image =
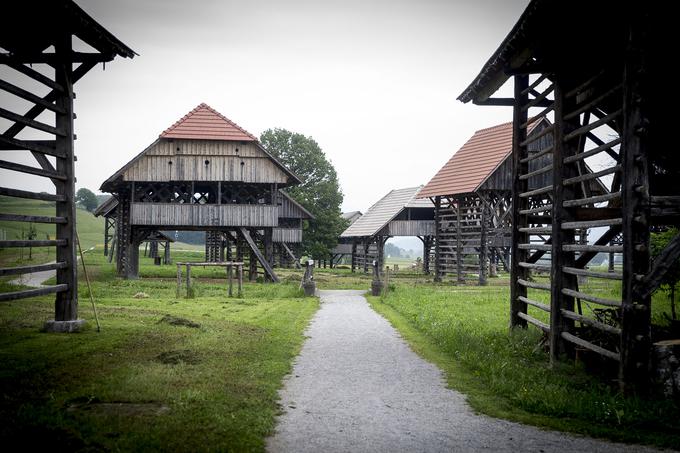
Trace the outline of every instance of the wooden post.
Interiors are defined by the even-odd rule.
[[[104,240],[105,238],[104,247],[104,256],[108,256],[109,244],[109,237],[110,221],[108,217],[104,217]]]
[[[432,242],[432,236],[423,236],[422,240],[423,244],[423,270],[422,268],[424,274],[429,275],[430,273],[430,253]]]
[[[462,207],[464,202],[462,195],[455,198],[457,203],[456,212],[456,252],[457,284],[465,283],[465,279],[463,273],[463,265],[462,234]]]
[[[170,241],[166,241],[165,243],[164,258],[164,264],[171,264],[170,251]]]
[[[436,195],[435,200],[435,245],[434,243],[435,251],[435,269],[434,282],[441,282],[443,273],[441,267],[441,239],[440,235],[441,223],[441,197]]]
[[[176,298],[180,298],[181,282],[182,277],[181,270],[181,263],[177,263],[177,281]]]
[[[367,274],[368,272],[369,261],[368,257],[370,245],[370,239],[368,240],[365,239],[363,243],[364,259],[364,274]]]
[[[227,267],[228,287],[228,293],[229,297],[233,297],[233,265],[228,263]]]
[[[264,249],[265,259],[269,264],[272,268],[274,263],[273,240],[273,228],[264,228]],[[266,271],[265,274],[265,281],[271,281],[271,279]]]
[[[631,28],[629,47],[626,53],[623,87],[624,92],[623,115],[623,141],[620,149],[622,169],[623,239],[623,281],[622,288],[620,385],[625,394],[644,394],[649,392],[651,335],[651,296],[642,294],[645,288],[640,282],[650,271],[649,199],[650,195],[649,176],[648,131],[656,125],[651,125],[646,110],[648,102],[646,88],[649,83],[644,54],[644,38],[649,32],[636,23]],[[637,18],[641,22],[645,19]]]
[[[257,280],[257,258],[253,250],[250,250],[249,267],[249,281],[253,282]]]
[[[75,172],[73,120],[72,53],[72,39],[70,34],[62,31],[55,46],[55,51],[60,61],[55,67],[55,82],[63,87],[65,91],[57,93],[56,104],[64,113],[55,112],[55,127],[64,134],[55,136],[56,151],[65,157],[56,157],[56,171],[67,178],[62,181],[55,180],[57,196],[63,197],[63,201],[56,201],[56,216],[66,218],[66,223],[56,223],[56,240],[67,240],[66,246],[57,246],[56,251],[56,261],[66,263],[65,267],[56,270],[57,285],[67,284],[67,291],[57,292],[55,302],[55,321],[70,321],[78,319],[78,298],[76,242]]]
[[[528,182],[520,179],[520,175],[528,173],[528,163],[522,163],[521,160],[524,156],[526,148],[520,144],[526,139],[526,128],[521,126],[528,121],[528,112],[522,108],[528,101],[528,94],[523,92],[528,86],[528,75],[515,75],[514,80],[513,131],[512,164],[512,201],[511,206],[512,214],[512,236],[511,247],[510,328],[517,326],[527,327],[527,322],[517,314],[527,312],[527,305],[518,298],[527,296],[526,287],[520,285],[518,281],[527,279],[527,270],[518,264],[527,260],[527,251],[519,248],[519,243],[529,243],[527,233],[520,232],[520,228],[528,227],[527,218],[520,215],[520,210],[528,209],[528,200],[519,196],[523,192],[527,192]]]
[[[351,272],[353,273],[355,272],[356,264],[356,258],[357,244],[353,239],[352,243],[351,254]]]
[[[487,214],[487,208],[484,203],[480,204],[481,210],[481,225],[480,244],[479,267],[479,286],[485,286],[488,284],[487,279],[487,254],[488,250],[487,237],[487,225],[488,221]]]
[[[564,267],[574,267],[574,252],[563,251],[563,244],[574,244],[574,230],[562,230],[562,223],[573,220],[568,210],[564,208],[564,200],[574,198],[573,186],[567,187],[562,183],[566,179],[575,176],[574,165],[564,165],[564,158],[576,154],[577,148],[574,144],[575,140],[565,143],[564,136],[576,128],[571,123],[564,120],[564,115],[576,108],[575,103],[567,101],[564,95],[566,89],[563,85],[565,80],[554,80],[555,90],[555,116],[552,163],[553,167],[552,195],[553,199],[551,245],[551,293],[550,316],[550,358],[553,366],[562,354],[566,353],[570,347],[562,337],[562,332],[568,332],[573,322],[562,315],[562,308],[573,312],[574,298],[563,294],[562,289],[577,290],[576,276],[562,272]]]
[[[190,298],[191,294],[191,264],[187,263],[186,264],[186,298]]]
[[[243,263],[241,262],[238,266],[238,288],[237,286],[238,292],[237,294],[240,299],[242,296],[243,276]]]

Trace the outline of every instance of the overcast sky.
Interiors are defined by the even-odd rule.
[[[475,130],[511,120],[511,108],[465,105],[456,100],[516,22],[529,0],[421,1],[275,1],[75,0],[85,11],[140,55],[132,60],[118,58],[109,64],[95,68],[76,85],[77,187],[87,187],[97,192],[101,183],[159,136],[163,130],[203,101],[258,137],[267,128],[285,128],[315,138],[337,169],[345,199],[342,210],[365,210],[391,189],[425,184]],[[50,182],[1,171],[0,176],[10,187],[49,190]],[[26,109],[2,92],[0,103],[7,105]],[[4,158],[31,163],[7,152]]]

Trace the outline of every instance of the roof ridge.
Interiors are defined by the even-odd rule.
[[[255,142],[259,140],[252,134],[240,126],[236,123],[225,116],[207,104],[205,103],[201,103],[198,107],[203,106],[217,115],[221,118],[229,123],[238,129],[245,134],[249,136],[255,140]]]
[[[181,118],[174,123],[168,128],[163,131],[158,137],[162,137],[170,133],[175,129],[194,115],[200,110],[205,109],[209,111],[214,114],[227,123],[235,128],[255,141],[259,141],[255,136],[240,126],[236,123],[225,116],[204,102],[201,102],[199,105],[190,111]]]

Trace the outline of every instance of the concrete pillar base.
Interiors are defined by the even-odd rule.
[[[50,333],[73,333],[81,331],[84,326],[86,321],[82,319],[67,321],[61,321],[49,320],[44,324],[42,331]]]

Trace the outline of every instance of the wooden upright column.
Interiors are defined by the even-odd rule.
[[[565,251],[563,245],[574,244],[575,237],[573,229],[562,229],[562,223],[574,220],[568,209],[564,208],[564,201],[574,199],[574,185],[564,186],[563,181],[578,175],[577,169],[573,163],[569,165],[564,164],[564,158],[574,155],[578,152],[578,139],[565,142],[564,137],[578,126],[564,120],[565,115],[576,109],[575,103],[571,100],[565,98],[565,80],[555,80],[555,118],[553,148],[553,170],[552,193],[553,199],[551,245],[551,298],[550,321],[550,356],[551,364],[555,364],[559,357],[566,352],[570,345],[562,337],[562,333],[572,331],[573,321],[563,316],[561,310],[574,311],[574,298],[563,293],[563,289],[578,290],[577,276],[563,272],[564,267],[574,268],[575,256],[574,251]]]
[[[265,259],[269,264],[272,268],[274,264],[273,235],[273,228],[264,228],[264,239],[263,237],[264,244],[264,251]],[[271,281],[269,275],[265,271],[265,281]]]
[[[481,205],[481,226],[480,243],[479,266],[479,286],[485,286],[488,284],[487,279],[487,263],[488,259],[487,226],[488,221],[487,208],[483,202]]]
[[[650,236],[649,232],[650,202],[648,134],[651,127],[646,112],[648,102],[646,88],[648,82],[644,53],[646,32],[636,23],[632,28],[626,58],[623,86],[624,93],[623,114],[623,139],[621,147],[623,218],[623,278],[622,287],[620,384],[623,391],[628,394],[636,393],[643,394],[649,392],[651,333],[651,296],[643,294],[645,289],[642,283],[650,271]]]
[[[435,269],[434,282],[441,282],[442,278],[441,259],[441,242],[440,235],[441,221],[440,217],[441,213],[441,196],[436,196],[434,201],[435,207],[435,252]]]
[[[527,313],[527,304],[521,301],[519,297],[527,298],[527,288],[519,284],[518,279],[527,280],[527,270],[518,264],[527,261],[527,251],[519,248],[519,243],[528,243],[528,234],[520,231],[520,228],[528,228],[526,217],[520,215],[520,210],[528,210],[528,199],[520,197],[520,193],[526,192],[528,188],[528,180],[521,180],[519,176],[528,173],[528,163],[520,162],[527,147],[520,144],[526,139],[526,127],[522,126],[527,122],[528,116],[527,110],[521,108],[528,102],[528,94],[525,90],[528,86],[528,75],[516,75],[514,81],[513,132],[512,165],[512,235],[511,250],[510,327],[526,327],[527,322],[517,315],[520,313]]]
[[[64,88],[63,92],[57,92],[56,99],[56,104],[64,113],[56,112],[55,128],[60,132],[56,136],[56,151],[65,157],[56,157],[56,171],[67,179],[60,181],[55,179],[56,195],[64,197],[62,201],[56,201],[56,216],[66,218],[66,223],[56,223],[56,240],[66,240],[66,245],[56,247],[56,261],[65,263],[64,268],[58,268],[56,272],[57,285],[66,284],[69,288],[56,294],[55,305],[55,321],[70,321],[78,319],[78,290],[77,273],[76,240],[75,170],[74,147],[73,118],[73,101],[72,38],[70,33],[63,32],[55,45],[56,58],[61,62],[55,65],[55,82]]]

